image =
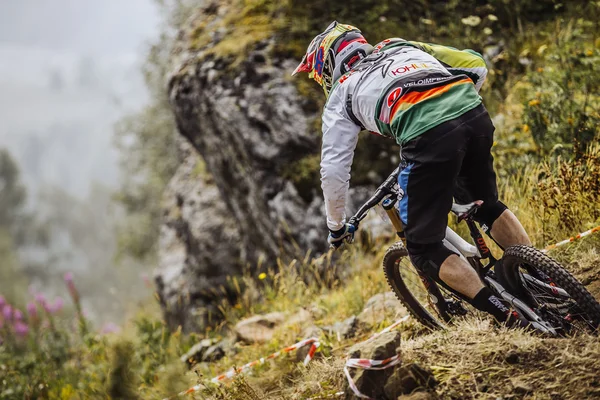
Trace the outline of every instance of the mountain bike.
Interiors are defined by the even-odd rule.
[[[509,303],[516,312],[536,330],[552,336],[563,336],[581,332],[594,333],[600,324],[600,305],[581,283],[556,261],[533,247],[519,245],[506,248],[500,259],[494,257],[473,218],[483,201],[476,201],[466,205],[454,204],[451,211],[456,215],[459,221],[467,224],[473,243],[469,243],[448,226],[443,244],[466,260],[478,274],[480,278],[496,295]],[[384,272],[390,286],[398,298],[418,321],[432,329],[438,329],[476,311],[467,298],[444,283],[415,268],[411,263],[406,249],[402,225],[396,205],[404,195],[398,184],[399,166],[377,189],[374,195],[347,221],[357,228],[370,209],[379,205],[384,209],[400,239],[386,251],[383,261]]]

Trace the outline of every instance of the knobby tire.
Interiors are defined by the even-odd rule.
[[[545,254],[532,247],[521,245],[507,247],[503,257],[503,269],[504,267],[513,286],[518,274],[519,266],[527,265],[541,271],[550,277],[555,284],[566,291],[570,296],[592,321],[596,329],[600,324],[600,304],[583,285],[557,262]]]
[[[384,273],[388,283],[397,297],[405,306],[411,315],[424,325],[432,329],[439,329],[443,328],[436,318],[429,313],[412,294],[406,285],[401,275],[397,264],[404,258],[409,256],[407,251],[402,242],[397,242],[388,249],[384,256],[383,263]],[[441,298],[439,301],[443,301]]]

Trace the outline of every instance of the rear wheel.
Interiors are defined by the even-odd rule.
[[[468,314],[470,306],[465,307],[464,301],[454,297],[455,295],[437,285],[434,280],[418,272],[410,261],[407,251],[402,242],[397,242],[387,250],[383,260],[384,272],[388,283],[398,298],[406,307],[413,317],[426,326],[432,329],[442,328],[444,323],[450,322],[454,317]]]
[[[579,281],[554,260],[538,250],[528,246],[519,245],[507,248],[503,256],[502,267],[510,290],[514,295],[527,302],[532,309],[562,334],[573,334],[579,332],[594,332],[600,324],[600,304]]]

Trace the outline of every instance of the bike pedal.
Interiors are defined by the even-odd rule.
[[[463,307],[462,303],[457,301],[453,299],[445,299],[446,304],[448,312],[453,315],[464,316],[468,314],[468,310],[467,310]]]

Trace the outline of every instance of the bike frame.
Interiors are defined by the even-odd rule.
[[[511,305],[518,313],[522,315],[537,329],[543,332],[553,335],[557,335],[555,328],[545,321],[538,315],[523,301],[509,293],[499,282],[494,279],[487,273],[497,260],[492,255],[474,221],[470,217],[465,220],[469,228],[472,237],[477,246],[470,244],[448,226],[446,230],[446,235],[443,241],[444,245],[451,250],[457,253],[474,268],[484,282],[495,292]],[[464,300],[465,298],[453,289],[444,284],[443,286]],[[482,267],[481,260],[488,258],[490,260],[487,267]],[[541,284],[545,284],[528,275],[524,275],[525,279],[535,280]]]
[[[458,217],[466,222],[475,245],[468,242],[450,228],[447,227],[443,244],[471,265],[483,281],[498,295],[511,304],[516,311],[523,316],[538,330],[553,335],[557,335],[556,330],[539,316],[524,302],[511,294],[488,273],[497,261],[492,255],[471,214],[473,210],[469,210],[466,216]],[[400,167],[398,167],[376,191],[374,195],[366,202],[348,222],[358,228],[359,223],[363,220],[370,209],[378,205],[382,206],[394,227],[399,238],[405,243],[403,229],[398,210],[395,206],[402,196],[397,184]],[[468,301],[465,297],[439,280],[434,281],[429,277],[417,270],[427,291],[441,310],[448,310],[448,305],[436,284],[443,286],[459,300]],[[538,280],[524,273],[524,278],[530,280]],[[488,259],[488,264],[484,267],[480,260]],[[543,286],[543,282],[537,281]]]

